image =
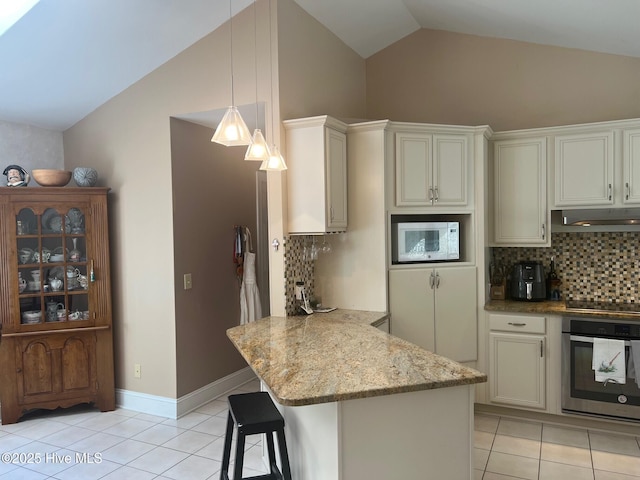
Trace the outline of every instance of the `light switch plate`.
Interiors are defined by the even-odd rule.
[[[187,290],[192,288],[192,277],[190,273],[186,274],[184,274],[184,289]]]

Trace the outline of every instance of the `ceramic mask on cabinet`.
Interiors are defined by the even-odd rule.
[[[22,277],[21,272],[18,272],[18,277],[19,293],[21,293],[25,290],[27,285],[27,281],[23,278]]]

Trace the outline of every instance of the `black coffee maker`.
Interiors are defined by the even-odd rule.
[[[511,274],[511,286],[510,290],[511,298],[515,300],[532,301],[540,301],[546,299],[546,281],[544,272],[544,268],[541,262],[531,261],[523,261],[514,265]]]

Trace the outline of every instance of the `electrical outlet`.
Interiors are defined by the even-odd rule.
[[[134,377],[137,378],[141,378],[141,365],[139,364],[135,364],[134,367]]]
[[[189,272],[188,274],[184,274],[184,290],[187,290],[192,288],[192,276]]]

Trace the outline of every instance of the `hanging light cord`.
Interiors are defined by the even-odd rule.
[[[233,22],[232,17],[233,19],[232,10],[232,2],[233,1],[229,0],[229,4],[230,32],[230,67],[231,79],[231,101],[232,99],[231,105],[235,106],[234,87],[234,79],[233,56],[233,28],[232,26]]]
[[[254,129],[258,129],[258,70],[257,37],[257,0],[254,0],[254,62],[255,84],[255,90],[256,104],[255,119],[256,123]]]
[[[275,138],[274,115],[274,105],[273,82],[274,84],[273,75],[273,69],[272,46],[272,0],[269,0],[269,43],[270,83],[271,105],[271,139],[274,146],[275,144]]]

